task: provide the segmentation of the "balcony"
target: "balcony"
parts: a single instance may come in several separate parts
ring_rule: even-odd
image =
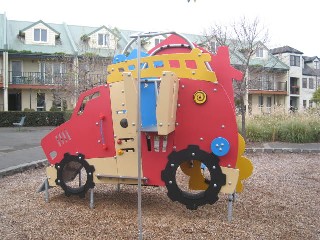
[[[45,73],[37,72],[15,72],[9,71],[9,84],[28,85],[52,85],[61,84],[61,83],[67,76],[67,74],[63,74],[55,75]]]
[[[68,82],[74,82],[75,78],[75,74],[69,73],[53,74],[37,72],[18,72],[20,73],[9,71],[9,84],[11,85],[15,84],[16,85],[33,85],[37,86],[46,85],[62,85]],[[106,83],[106,74],[90,74],[90,73],[83,76],[79,75],[79,81],[83,81],[86,85],[87,82],[90,85],[100,85]]]
[[[253,90],[260,91],[266,91],[283,92],[287,93],[287,82],[283,82],[267,81],[263,81],[260,80],[256,81],[249,81],[248,83],[248,87],[249,91]]]

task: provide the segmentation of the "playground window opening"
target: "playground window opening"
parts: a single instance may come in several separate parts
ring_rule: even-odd
[[[180,68],[180,64],[179,60],[169,60],[169,64],[171,68]]]
[[[93,100],[94,99],[99,97],[100,96],[100,92],[95,92],[85,97],[82,102],[78,112],[78,113],[76,114],[81,115],[83,114],[86,107],[89,101]]]
[[[197,65],[195,60],[186,60],[185,63],[186,63],[186,67],[190,69],[197,69]]]
[[[160,61],[154,61],[153,64],[154,68],[159,68],[164,67],[164,65],[163,61],[159,60]]]

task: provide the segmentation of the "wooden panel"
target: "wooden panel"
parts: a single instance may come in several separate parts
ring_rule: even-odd
[[[46,173],[48,180],[49,186],[53,187],[56,186],[57,186],[55,181],[57,178],[57,171],[55,167],[54,166],[50,166],[46,168]]]
[[[112,111],[113,126],[114,130],[115,140],[115,146],[117,158],[117,176],[138,177],[138,157],[137,134],[137,90],[135,80],[130,73],[123,73],[123,81],[116,82],[110,85],[110,91]],[[125,119],[127,120],[128,126],[124,127],[120,125],[121,120]],[[122,182],[129,183],[136,183],[136,180],[121,180]]]
[[[108,158],[96,158],[88,159],[88,163],[91,165],[93,165],[95,169],[94,173],[93,180],[95,183],[118,183],[118,179],[110,178],[98,178],[99,175],[117,175],[117,165],[116,158],[114,157],[110,157]]]
[[[159,94],[157,103],[157,107],[156,111],[158,127],[158,135],[167,135],[175,130],[176,114],[179,85],[179,81],[177,77],[174,73],[170,72],[164,72],[162,78],[161,78]]]
[[[232,194],[234,193],[238,182],[239,174],[239,170],[237,169],[229,168],[225,167],[221,167],[222,172],[226,175],[226,185],[222,186],[221,190],[220,191],[221,193]]]

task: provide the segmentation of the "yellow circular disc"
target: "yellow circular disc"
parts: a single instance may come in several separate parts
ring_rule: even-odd
[[[205,92],[201,90],[198,91],[193,94],[194,102],[198,104],[202,104],[206,102],[207,98],[207,96]]]

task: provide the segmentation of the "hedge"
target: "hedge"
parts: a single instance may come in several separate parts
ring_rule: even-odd
[[[22,116],[26,116],[25,122],[25,126],[30,126],[34,127],[39,126],[57,126],[63,123],[67,120],[64,116],[67,116],[65,112],[58,111],[56,112],[42,111],[44,112],[34,112],[11,111],[7,112],[0,112],[0,127],[12,127],[14,122],[19,122]]]

